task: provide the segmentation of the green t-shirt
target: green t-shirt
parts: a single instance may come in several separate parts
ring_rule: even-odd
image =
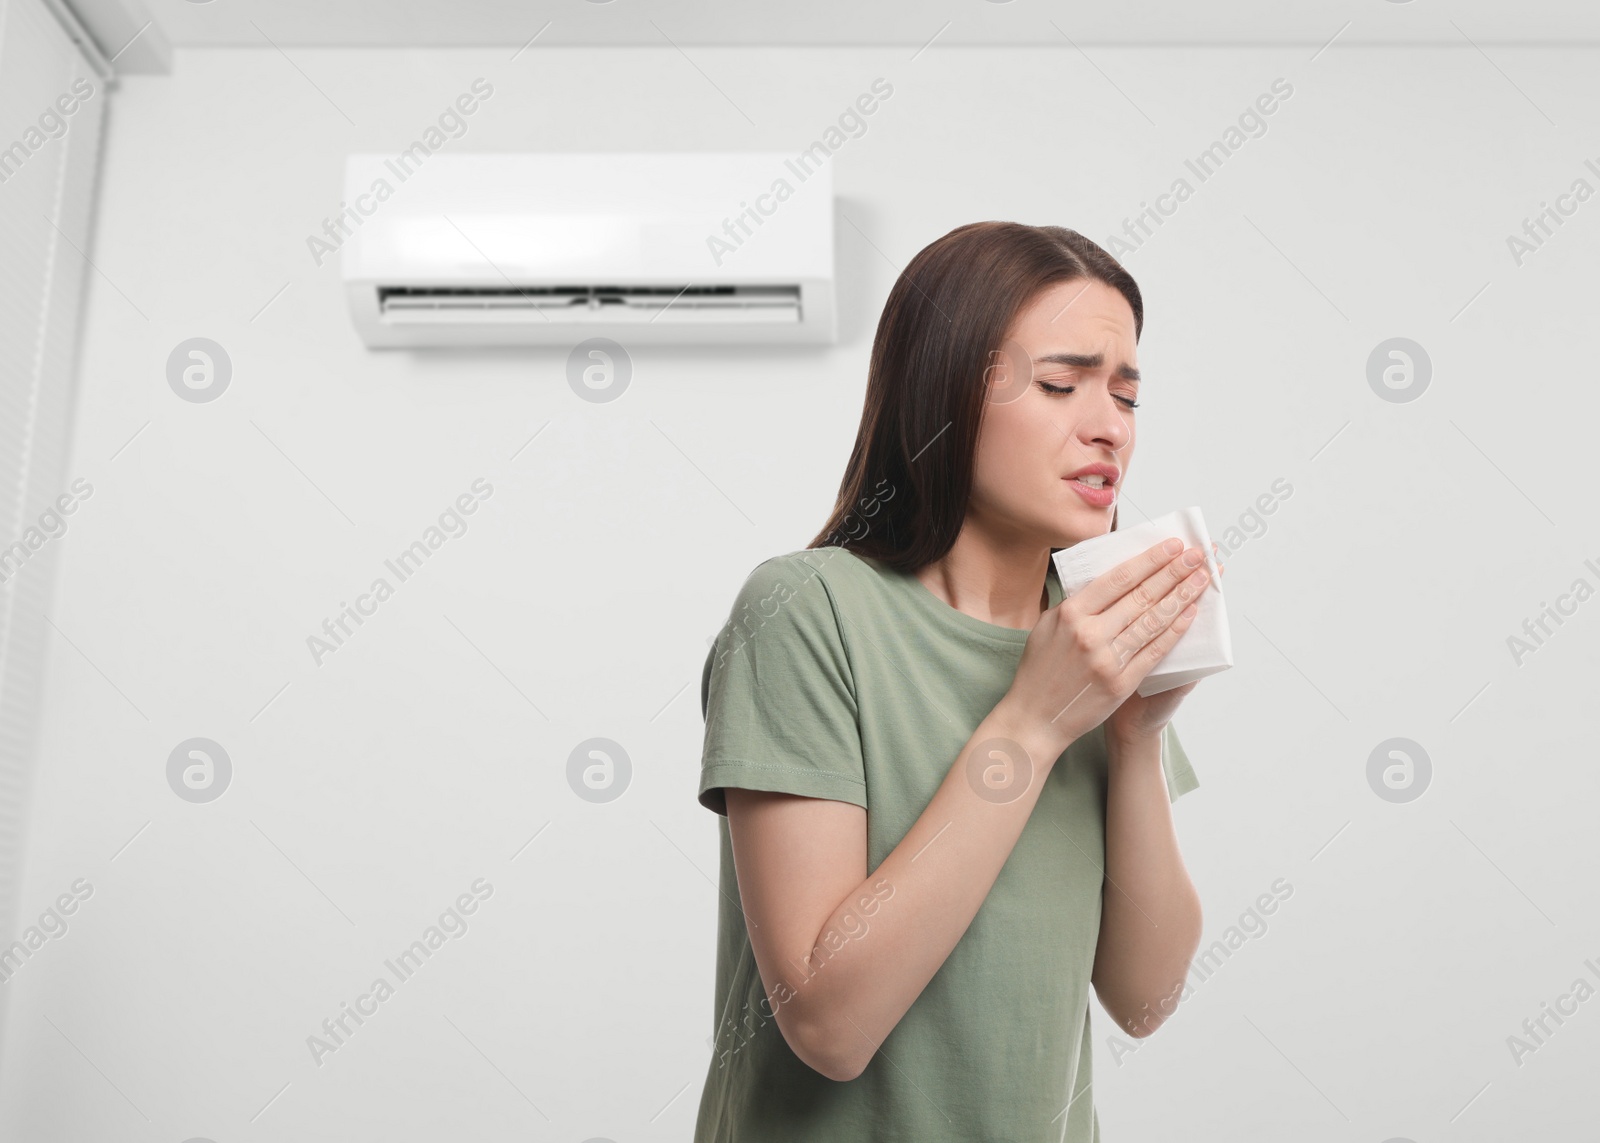
[[[733,786],[845,801],[867,808],[868,870],[876,870],[926,808],[963,746],[1013,682],[1028,632],[984,622],[946,604],[916,579],[837,546],[775,556],[751,571],[707,659],[701,685],[705,733],[698,801],[720,814],[720,871],[714,1045],[696,1122],[695,1143],[981,1143],[1092,1143],[1100,1138],[1093,1100],[1088,1006],[1102,904],[1107,757],[1102,726],[1074,742],[1055,766],[1013,850],[966,932],[858,1078],[840,1083],[815,1072],[792,1052],[773,1017],[754,958],[738,893],[722,787]],[[1170,799],[1198,786],[1197,779],[1169,723],[1161,753]],[[863,933],[870,930],[870,912],[893,907],[888,897],[862,909]],[[1046,579],[1052,607],[1064,596],[1052,566]]]

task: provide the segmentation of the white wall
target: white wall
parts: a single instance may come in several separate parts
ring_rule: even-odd
[[[1505,639],[1600,559],[1587,467],[1593,395],[1596,203],[1517,267],[1504,239],[1597,161],[1595,51],[1346,50],[1310,50],[1071,50],[677,50],[177,51],[173,76],[129,79],[111,104],[72,470],[96,488],[65,536],[23,902],[26,917],[85,877],[94,887],[69,927],[12,978],[0,1135],[31,1140],[688,1139],[709,1054],[716,828],[695,800],[703,654],[746,572],[764,557],[803,546],[824,520],[857,425],[871,332],[898,267],[949,228],[983,217],[1071,225],[1104,242],[1282,76],[1295,93],[1128,261],[1147,297],[1140,445],[1127,499],[1147,515],[1198,502],[1218,534],[1282,477],[1294,492],[1226,564],[1238,666],[1195,692],[1177,720],[1203,786],[1175,814],[1212,942],[1281,877],[1295,893],[1160,1032],[1117,1066],[1097,1008],[1097,1094],[1108,1139],[1293,1137],[1308,1140],[1573,1138],[1600,1037],[1600,1001],[1588,1003],[1518,1067],[1505,1039],[1600,961],[1591,825],[1599,786],[1584,714],[1598,666],[1591,602],[1518,668]],[[608,405],[575,398],[560,353],[369,354],[351,331],[334,263],[314,267],[304,242],[338,206],[344,153],[401,150],[478,76],[495,88],[454,149],[802,149],[879,75],[895,93],[836,157],[843,339],[827,352],[635,350],[632,388]],[[480,476],[494,493],[425,568],[319,668],[305,639]],[[478,877],[494,891],[454,939],[319,1068],[306,1041]],[[568,752],[596,735],[622,743],[635,769],[624,798],[589,805],[566,785]],[[231,387],[213,403],[180,401],[165,379],[168,353],[190,337],[213,338],[232,358]],[[1396,735],[1422,743],[1435,770],[1425,797],[1392,805],[1367,786],[1369,752]],[[193,736],[221,743],[235,770],[221,799],[191,805],[166,785],[168,753]],[[1367,384],[1368,354],[1397,335],[1426,347],[1434,378],[1418,401],[1383,402]]]

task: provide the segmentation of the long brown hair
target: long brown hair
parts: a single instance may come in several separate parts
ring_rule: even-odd
[[[958,227],[921,250],[903,270],[890,292],[876,330],[861,422],[832,513],[808,548],[836,545],[911,573],[950,551],[962,526],[971,489],[977,441],[986,400],[985,371],[1018,313],[1044,288],[1062,282],[1092,278],[1120,291],[1132,309],[1137,340],[1142,331],[1142,296],[1132,276],[1103,248],[1072,229],[987,220]]]

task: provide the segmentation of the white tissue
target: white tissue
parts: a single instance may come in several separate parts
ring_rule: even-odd
[[[1081,541],[1054,554],[1053,559],[1066,597],[1070,597],[1098,576],[1165,539],[1176,537],[1204,552],[1210,579],[1196,602],[1198,611],[1187,631],[1138,686],[1137,693],[1146,697],[1219,672],[1233,665],[1229,629],[1215,556],[1199,507],[1188,507],[1148,521]]]

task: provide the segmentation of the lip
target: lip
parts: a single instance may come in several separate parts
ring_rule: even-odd
[[[1065,483],[1090,504],[1098,508],[1110,507],[1115,502],[1116,494],[1114,486],[1108,484],[1098,489],[1092,488],[1079,482],[1075,479],[1063,478],[1063,483]]]
[[[1092,506],[1103,508],[1112,506],[1116,499],[1116,485],[1120,472],[1115,466],[1106,464],[1091,464],[1063,477],[1063,481]],[[1085,475],[1100,475],[1105,479],[1105,483],[1101,488],[1095,489],[1081,483],[1074,478]]]
[[[1104,477],[1107,485],[1115,485],[1120,477],[1120,471],[1115,465],[1103,463],[1093,463],[1065,475],[1064,479],[1073,479],[1080,476],[1091,475],[1099,475]]]

